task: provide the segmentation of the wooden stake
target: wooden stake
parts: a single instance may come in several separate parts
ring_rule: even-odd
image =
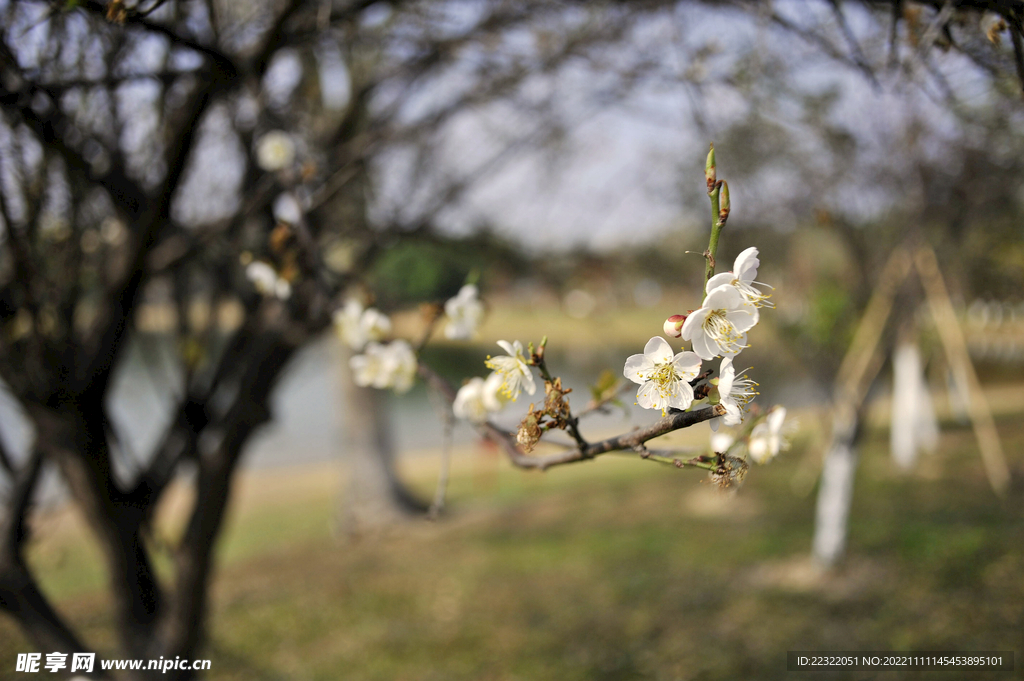
[[[1010,476],[993,416],[970,358],[966,342],[957,319],[934,252],[931,248],[923,246],[916,251],[915,264],[925,290],[931,312],[949,362],[961,371],[967,379],[969,414],[978,443],[986,473],[993,490],[1002,498],[1009,489]]]

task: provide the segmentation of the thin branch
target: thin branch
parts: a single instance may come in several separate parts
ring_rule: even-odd
[[[13,476],[15,473],[15,469],[13,465],[12,460],[5,444],[2,438],[0,438],[0,465],[9,475]]]
[[[136,296],[147,278],[145,263],[162,229],[169,224],[172,198],[184,174],[198,134],[199,123],[218,90],[230,84],[230,73],[214,69],[198,91],[194,93],[167,157],[167,175],[155,193],[155,199],[144,214],[137,244],[129,262],[127,278],[109,288],[105,297],[110,308],[110,318],[105,320],[106,326],[96,341],[84,375],[84,384],[78,388],[101,398],[105,393],[115,357],[121,349],[128,319],[134,313]]]
[[[637,447],[659,436],[709,420],[714,417],[724,415],[725,409],[720,404],[709,408],[671,414],[650,425],[619,436],[545,456],[531,456],[522,452],[516,443],[514,435],[488,422],[474,426],[478,433],[501,447],[514,465],[522,468],[544,470],[559,465],[592,459],[603,454],[616,451],[636,451]],[[418,368],[419,375],[450,401],[454,401],[456,394],[454,387],[446,380],[421,362]]]
[[[629,392],[633,384],[621,380],[614,390],[608,390],[604,396],[599,399],[591,399],[584,408],[579,411],[576,416],[577,419],[581,418],[592,413],[603,412],[608,404],[615,400],[622,394]]]
[[[877,91],[881,86],[877,79],[860,46],[848,23],[840,5],[840,0],[829,0],[834,15],[837,23],[842,33],[850,48],[854,63],[858,65],[864,74],[872,84]]]
[[[932,48],[939,36],[942,29],[947,26],[956,8],[953,0],[946,0],[945,2],[925,31],[919,42],[917,51],[919,55],[924,55]]]
[[[1022,35],[1024,35],[1024,9],[1018,8],[1012,13],[1010,25],[1011,40],[1014,48],[1014,56],[1017,73],[1023,90],[1024,88],[1024,45],[1022,45]]]
[[[890,69],[894,69],[898,62],[898,29],[903,7],[903,0],[894,0],[892,4],[892,9],[889,40],[889,52],[888,65]]]
[[[215,48],[195,41],[167,26],[150,21],[147,17],[131,11],[127,18],[128,25],[136,25],[148,31],[165,36],[178,46],[192,50],[205,57],[211,62],[216,69],[226,74],[232,79],[236,78],[241,71],[236,63],[228,56]],[[107,4],[98,0],[81,0],[73,6],[77,10],[88,13],[106,23]]]
[[[677,468],[690,467],[701,468],[707,470],[715,470],[719,462],[719,456],[703,454],[691,456],[697,450],[693,449],[685,450],[650,450],[642,443],[633,448],[642,459],[672,465]],[[690,456],[690,458],[681,458],[685,456]]]
[[[840,50],[826,38],[815,32],[797,25],[777,12],[773,11],[767,15],[770,20],[784,29],[795,34],[815,46],[832,59],[851,66],[859,70],[860,66]]]

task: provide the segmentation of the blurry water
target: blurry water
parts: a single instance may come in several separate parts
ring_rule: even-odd
[[[343,455],[345,440],[341,416],[344,405],[338,380],[338,354],[334,339],[330,337],[310,346],[298,356],[273,396],[274,422],[255,437],[248,455],[248,466],[264,466],[323,460]],[[408,393],[400,396],[388,393],[396,445],[401,453],[408,455],[438,447],[442,440],[443,428],[435,404],[421,381]],[[590,400],[590,388],[605,368],[620,375],[625,358],[636,350],[608,349],[600,352],[548,353],[548,365],[553,373],[562,377],[564,385],[574,389],[568,398],[577,410]],[[773,363],[761,360],[753,377],[761,383],[760,405],[766,407],[778,401],[791,408],[820,402],[828,394],[823,386],[772,373]],[[465,346],[433,349],[424,358],[455,385],[472,376],[485,376],[488,371],[483,364],[487,354],[496,351],[488,347]],[[628,409],[613,409],[611,414],[595,414],[586,418],[584,432],[604,432],[610,429],[624,430],[656,420],[660,415],[633,405],[635,392],[623,393],[622,401]],[[517,402],[506,407],[496,420],[503,427],[514,429],[532,401],[543,401],[543,387],[539,380],[535,396],[523,394]],[[457,424],[454,434],[456,443],[472,442],[476,436],[466,424]]]
[[[272,396],[272,422],[257,432],[242,463],[249,467],[265,467],[322,461],[345,457],[345,438],[341,416],[345,407],[339,383],[339,354],[334,336],[329,333],[297,354],[284,373]],[[169,408],[179,397],[182,388],[175,369],[175,351],[172,341],[164,337],[144,336],[133,339],[127,359],[115,375],[109,411],[130,463],[119,471],[130,476],[160,439],[168,425]],[[388,397],[396,445],[404,456],[437,448],[442,440],[442,423],[425,386],[420,381],[408,394]],[[590,386],[605,368],[619,374],[626,357],[639,349],[606,348],[598,351],[575,349],[569,353],[548,350],[548,364],[553,373],[562,377],[563,384],[574,389],[569,402],[578,410],[590,399]],[[776,401],[794,408],[821,401],[826,393],[821,385],[772,373],[773,365],[767,358],[757,358],[751,350],[743,356],[758,368],[751,376],[762,385],[758,402],[766,407]],[[430,349],[424,358],[457,386],[467,377],[487,375],[483,361],[495,348],[468,345]],[[583,433],[627,429],[653,421],[661,415],[635,407],[633,391],[622,395],[626,410],[616,409],[610,414],[588,416]],[[12,399],[0,400],[0,420],[8,446],[17,451],[24,449],[32,433],[18,414]],[[496,419],[501,426],[513,430],[532,400],[525,393]],[[454,434],[456,444],[472,441],[476,436],[466,424],[457,424]],[[538,380],[537,402],[543,400],[543,388]],[[705,364],[717,368],[718,362]]]

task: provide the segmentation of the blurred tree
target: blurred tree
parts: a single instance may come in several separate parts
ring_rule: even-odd
[[[195,658],[200,642],[213,554],[238,462],[252,433],[270,418],[267,398],[291,356],[325,329],[347,288],[373,270],[384,272],[402,253],[381,257],[394,243],[429,236],[436,221],[474,184],[523,148],[556,148],[567,122],[590,104],[625,100],[642,84],[699,80],[665,65],[657,43],[643,44],[640,30],[651,21],[680,22],[685,3],[440,2],[135,0],[0,0],[0,235],[0,377],[33,435],[19,442],[8,415],[0,439],[0,464],[8,482],[0,531],[0,604],[44,650],[89,650],[47,600],[25,561],[28,515],[44,463],[54,464],[88,521],[107,566],[120,646],[126,658]],[[1004,83],[1020,59],[1020,2],[921,2],[916,16],[896,1],[893,27],[905,20],[908,62],[923,62],[937,82],[944,82],[928,61],[935,46],[958,48]],[[111,411],[113,388],[132,346],[155,326],[146,303],[172,305],[173,370],[158,383],[166,408],[140,424],[120,422]],[[754,12],[875,79],[867,54],[849,28],[840,3],[808,25],[753,2]],[[180,540],[171,548],[172,577],[164,584],[155,575],[149,525],[169,484],[184,473],[196,490]],[[501,141],[453,161],[445,156],[465,110],[523,113],[516,125],[502,125]],[[567,113],[557,87],[544,87],[538,77],[581,66],[603,77]],[[983,7],[1004,23],[981,32],[1010,36],[1015,57],[957,37],[971,27],[959,21]],[[403,297],[454,285],[428,268]],[[141,452],[131,431],[142,428],[156,435]],[[697,65],[705,45],[695,46],[691,61]],[[192,671],[176,670],[168,678],[188,678]],[[613,42],[636,48],[609,52]],[[745,89],[742,69],[732,87]]]

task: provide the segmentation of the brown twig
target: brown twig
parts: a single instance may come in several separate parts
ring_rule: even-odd
[[[724,415],[725,411],[721,404],[709,408],[671,414],[643,428],[636,429],[631,432],[586,445],[580,445],[564,451],[542,456],[531,456],[523,453],[516,443],[514,435],[488,422],[475,425],[477,432],[501,447],[514,465],[526,469],[546,470],[555,466],[591,459],[603,454],[616,451],[636,451],[638,447],[659,436],[709,420],[714,417]],[[455,400],[456,392],[450,383],[423,363],[418,366],[418,374],[441,394],[451,401]]]

